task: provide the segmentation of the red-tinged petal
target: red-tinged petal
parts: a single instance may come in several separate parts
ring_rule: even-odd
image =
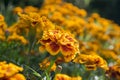
[[[51,43],[48,43],[45,45],[46,49],[51,55],[55,55],[58,54],[59,50],[60,52],[60,46],[54,42],[49,42]]]
[[[48,39],[46,40],[40,40],[40,43],[44,45],[45,44],[50,42],[52,40]]]
[[[66,35],[65,38],[67,38],[70,42],[74,42],[76,40],[70,36]]]
[[[71,54],[75,54],[75,52],[74,47],[65,45],[61,45],[61,51],[63,56],[66,56]]]

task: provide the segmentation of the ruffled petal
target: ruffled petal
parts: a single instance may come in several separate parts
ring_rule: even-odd
[[[75,54],[75,52],[74,47],[73,47],[69,45],[61,45],[61,51],[63,56],[67,56],[71,54]]]
[[[46,43],[45,48],[46,46],[46,50],[52,55],[54,55],[58,54],[59,50],[60,52],[60,47],[57,43],[56,45],[56,42],[49,42],[51,43]]]

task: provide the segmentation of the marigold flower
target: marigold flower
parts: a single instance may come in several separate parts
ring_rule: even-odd
[[[18,73],[14,75],[9,78],[5,79],[8,80],[26,80],[24,76],[24,75]]]
[[[119,58],[116,62],[116,65],[119,66],[120,66],[120,60]]]
[[[100,18],[100,15],[98,13],[94,13],[90,16],[94,19],[96,19]]]
[[[55,0],[57,1],[51,0],[45,0],[44,5],[53,4],[58,4],[62,3],[62,0]]]
[[[84,64],[85,64],[85,65],[88,70],[92,70],[90,69],[95,70],[96,70],[97,67],[99,67],[105,70],[108,70],[107,62],[102,58],[99,56],[94,54],[92,55],[79,54],[74,60],[73,62]]]
[[[19,41],[24,44],[24,45],[28,43],[28,42],[24,37],[17,34],[18,33],[14,33],[10,36],[9,36],[7,40],[10,41]]]
[[[40,15],[39,14],[30,12],[31,13],[23,14],[19,13],[18,15],[20,16],[20,20],[23,20],[24,23],[25,21],[26,25],[27,23],[29,27],[30,26],[34,27],[39,26],[41,19],[40,20]]]
[[[79,52],[78,45],[77,41],[72,37],[72,35],[66,32],[64,32],[60,30],[47,30],[49,31],[44,31],[42,38],[39,42],[43,45],[45,45],[47,51],[52,55],[56,55],[61,51],[62,54],[66,62],[67,62],[71,61],[75,56],[77,52],[78,53]]]
[[[46,52],[45,51],[45,46],[40,46],[39,48],[39,52],[42,53]]]
[[[65,74],[56,74],[54,80],[81,80],[83,79],[79,76],[75,77],[71,77]]]
[[[39,63],[41,69],[43,70],[47,69],[50,65],[50,57],[45,58],[41,63]],[[50,70],[53,71],[57,70],[56,69],[56,64],[54,63],[51,68]]]
[[[5,36],[0,35],[0,40],[4,41],[5,40]]]
[[[64,74],[56,74],[54,80],[71,80],[71,79],[68,75]]]
[[[16,7],[13,9],[13,13],[17,14],[18,13],[22,13],[23,11],[24,10],[20,7]]]
[[[48,18],[53,22],[59,24],[57,25],[62,25],[65,21],[65,19],[61,13],[57,11],[56,11]]]
[[[7,25],[5,21],[4,20],[4,15],[3,17],[0,13],[0,40],[4,41],[6,39],[5,35],[5,31],[7,27]]]
[[[0,13],[0,22],[3,21],[4,21],[4,15],[3,17]]]
[[[17,66],[11,63],[7,64],[4,60],[4,62],[0,62],[0,79],[4,79],[9,78],[12,76],[13,76],[19,72],[24,70],[23,69],[23,68]],[[23,80],[25,80],[24,78]]]
[[[87,13],[84,9],[78,9],[80,10],[76,10],[76,11],[79,16],[86,17]]]
[[[27,6],[22,10],[26,13],[35,12],[38,12],[38,8],[31,6]]]
[[[120,78],[120,66],[116,65],[114,65],[108,68],[110,69],[106,71],[107,76],[110,78],[114,78],[115,80],[119,80]]]
[[[48,19],[44,16],[41,17],[41,24],[43,32],[44,30],[55,29],[55,25]]]
[[[117,60],[118,58],[118,56],[113,50],[103,49],[101,50],[100,51],[100,56],[101,54],[104,58],[109,59]]]

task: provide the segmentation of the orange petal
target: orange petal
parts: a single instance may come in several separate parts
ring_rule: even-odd
[[[64,58],[65,62],[69,62],[75,58],[75,54],[69,54],[71,55],[64,56]]]
[[[46,49],[51,55],[55,55],[58,54],[59,50],[60,52],[60,46],[54,42],[49,42],[51,43],[48,43],[45,45]]]
[[[74,47],[73,47],[69,45],[70,46],[65,45],[61,45],[61,51],[63,56],[66,56],[71,54],[75,54],[75,52]]]

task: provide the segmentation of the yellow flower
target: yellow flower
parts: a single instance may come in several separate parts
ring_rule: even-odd
[[[97,67],[99,67],[105,70],[108,70],[107,62],[102,58],[100,56],[93,54],[91,55],[79,54],[74,60],[73,62],[84,64],[85,64],[86,68],[89,70],[96,70]]]
[[[5,36],[0,35],[0,40],[4,41],[5,40]]]
[[[19,73],[18,73],[14,75],[9,78],[5,79],[8,80],[26,80],[24,76],[25,75],[23,75]]]
[[[66,62],[72,61],[71,60],[75,57],[76,53],[78,53],[79,52],[78,45],[77,41],[73,38],[71,34],[60,30],[47,30],[49,31],[44,31],[42,38],[39,42],[43,45],[45,45],[46,50],[52,55],[57,55],[61,50],[61,53],[63,56]]]
[[[46,52],[45,51],[45,46],[40,46],[39,48],[39,52],[42,53]]]
[[[3,17],[0,13],[0,22],[4,21],[4,15]]]
[[[83,79],[79,76],[75,77],[71,77],[65,74],[56,74],[54,80],[81,80]]]
[[[27,26],[38,27],[39,27],[41,19],[39,14],[33,12],[33,14],[31,11],[30,13],[24,14],[19,13],[18,15],[20,16],[20,20],[21,20],[25,23],[29,25]]]
[[[76,11],[79,16],[86,17],[87,13],[84,9],[78,9],[80,10],[76,10]]]
[[[24,12],[22,11],[24,10],[20,7],[15,7],[13,10],[13,11],[15,14],[20,13]]]
[[[64,74],[56,74],[54,80],[71,80],[71,79],[68,75]]]
[[[44,30],[55,29],[55,25],[48,19],[44,16],[41,17],[41,24],[43,32]]]
[[[120,80],[120,66],[114,65],[108,68],[110,69],[105,73],[109,75],[108,76],[109,78],[113,78],[117,80]]]
[[[31,6],[27,6],[23,9],[25,13],[36,12],[38,12],[38,9],[35,7]]]
[[[4,41],[6,39],[5,34],[6,28],[7,30],[7,25],[4,20],[4,15],[3,17],[0,13],[0,40]]]
[[[19,41],[24,44],[24,45],[28,43],[28,42],[24,37],[19,35],[15,33],[14,33],[10,36],[9,36],[7,40],[10,41]]]
[[[58,24],[58,25],[62,25],[64,23],[65,19],[61,13],[56,11],[54,11],[54,12],[49,18],[52,22]]]
[[[45,0],[44,3],[44,5],[53,4],[58,4],[62,3],[62,0]]]
[[[120,60],[119,58],[116,62],[116,65],[119,66],[120,66]]]
[[[50,57],[45,58],[40,64],[39,62],[40,68],[40,69],[44,70],[49,68],[50,64]],[[57,70],[56,69],[56,64],[54,63],[51,68],[50,70],[53,71]]]
[[[104,49],[100,50],[100,56],[101,54],[104,58],[109,59],[117,60],[118,59],[118,55],[112,50],[111,50]]]
[[[90,16],[94,19],[96,19],[100,18],[100,15],[98,13],[94,13]]]
[[[21,71],[23,71],[23,68],[17,66],[11,63],[7,64],[4,60],[4,62],[0,62],[0,79],[8,78],[15,75],[16,74]]]

